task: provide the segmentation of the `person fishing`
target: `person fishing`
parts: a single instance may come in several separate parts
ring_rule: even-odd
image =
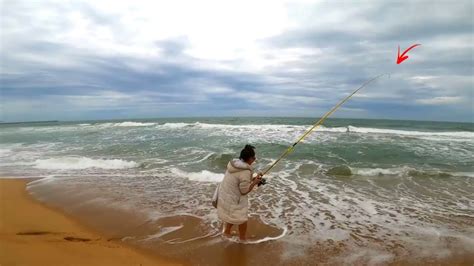
[[[244,241],[246,237],[249,203],[248,195],[253,189],[257,185],[262,182],[262,174],[258,173],[254,177],[252,165],[256,159],[255,152],[255,147],[251,145],[247,145],[241,150],[239,159],[234,159],[229,162],[222,182],[221,182],[218,194],[218,198],[217,211],[219,219],[223,221],[224,225],[224,230],[223,235],[230,238],[231,232],[232,225],[238,225],[240,240]]]
[[[322,117],[280,155],[263,173],[258,173],[254,178],[251,164],[256,160],[254,147],[247,144],[241,152],[240,158],[232,160],[228,163],[226,172],[223,180],[217,189],[218,195],[216,200],[213,199],[213,205],[218,209],[218,216],[224,223],[224,236],[230,236],[230,231],[233,225],[238,225],[240,238],[241,240],[245,240],[245,236],[247,228],[248,214],[248,206],[249,204],[247,194],[251,192],[255,185],[265,184],[267,182],[262,177],[268,173],[275,165],[294,150],[295,146],[303,140],[325,121],[334,112],[360,90],[372,82],[385,75],[390,76],[390,74],[386,73],[374,77],[364,83],[358,88],[342,100]]]

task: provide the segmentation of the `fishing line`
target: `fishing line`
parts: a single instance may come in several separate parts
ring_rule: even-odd
[[[323,124],[323,122],[341,106],[355,94],[360,90],[372,82],[376,80],[385,75],[386,75],[390,78],[390,73],[385,73],[377,76],[365,82],[358,88],[349,95],[342,100],[329,111],[322,117],[310,128],[300,137],[281,154],[279,158],[270,165],[262,174],[262,176],[268,173],[276,164],[290,153],[292,152],[296,145],[304,139],[315,129],[319,126]],[[263,178],[261,184],[265,184],[266,181]]]

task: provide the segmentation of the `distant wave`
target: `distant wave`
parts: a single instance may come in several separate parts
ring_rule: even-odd
[[[474,139],[474,132],[464,131],[440,132],[416,131],[389,129],[377,128],[357,127],[353,126],[341,127],[327,127],[321,126],[315,130],[322,132],[345,133],[374,134],[389,135],[393,135],[417,137],[421,137],[430,139],[430,137],[434,140],[439,139],[436,137],[463,139]],[[172,129],[190,128],[203,129],[241,129],[264,131],[280,131],[284,132],[297,131],[303,131],[309,128],[311,125],[277,125],[273,124],[249,125],[212,124],[196,122],[194,123],[168,123],[157,125],[157,128]]]
[[[137,127],[148,126],[152,126],[156,124],[157,123],[150,123],[134,122],[122,122],[120,123],[115,123],[114,126],[125,127]]]
[[[306,128],[306,126],[288,125],[265,124],[259,125],[255,124],[255,125],[250,124],[242,125],[220,124],[215,124],[195,122],[193,123],[166,123],[156,126],[159,128],[167,128],[172,129],[187,128],[187,127],[191,128],[214,129],[240,129],[244,128],[251,129],[263,129],[261,130],[270,129],[275,129],[275,130],[288,128],[293,129]]]
[[[195,123],[167,123],[159,125],[158,126],[158,127],[169,128],[179,128],[195,126],[196,125],[201,123],[197,122]]]
[[[221,182],[224,176],[224,173],[216,173],[205,170],[198,172],[188,172],[175,168],[170,168],[171,172],[175,175],[186,178],[193,181],[208,182]]]
[[[423,177],[448,177],[455,176],[474,177],[474,173],[470,172],[446,172],[435,170],[427,171],[429,170],[420,170],[409,167],[403,166],[402,167],[386,168],[350,168],[351,174],[363,176],[400,176]]]
[[[119,159],[93,159],[85,157],[59,157],[61,158],[39,159],[34,162],[34,167],[40,169],[60,170],[71,169],[85,169],[90,168],[113,169],[120,169],[133,168],[138,166],[137,162],[131,161],[127,161]]]
[[[395,135],[418,136],[443,136],[447,137],[470,138],[474,138],[474,132],[461,131],[451,132],[430,132],[418,131],[398,130],[388,129],[368,128],[348,126],[347,129],[348,132],[362,133],[391,134]]]
[[[138,122],[124,121],[126,122],[112,123],[105,123],[93,124],[92,126],[97,126],[102,128],[115,127],[143,127],[156,125],[156,123],[150,123]],[[81,126],[91,126],[90,124],[78,124]]]

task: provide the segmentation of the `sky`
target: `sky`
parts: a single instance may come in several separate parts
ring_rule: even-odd
[[[124,1],[0,0],[0,121],[120,119],[167,117],[246,116],[320,117],[339,101],[372,77],[385,73],[390,73],[367,86],[335,113],[334,117],[384,119],[397,119],[474,122],[474,84],[473,1],[465,1],[279,1],[222,1],[201,0],[197,1]],[[402,52],[413,44],[422,44],[408,52],[409,59],[396,65],[398,46]]]

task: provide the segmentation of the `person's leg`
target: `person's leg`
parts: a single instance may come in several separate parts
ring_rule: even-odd
[[[233,225],[234,224],[226,223],[225,222],[225,226],[224,235],[230,237],[231,233],[231,229]]]
[[[247,222],[245,222],[239,225],[239,230],[240,240],[246,240],[246,235],[245,237],[247,228]]]

